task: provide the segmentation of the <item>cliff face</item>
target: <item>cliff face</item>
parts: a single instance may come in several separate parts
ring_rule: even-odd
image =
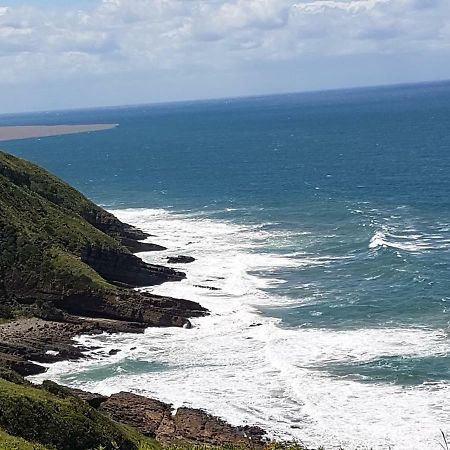
[[[129,250],[156,250],[160,247],[138,241],[147,237],[145,233],[119,220],[114,216],[96,205],[70,186],[40,167],[0,151],[0,317],[16,314],[22,311],[60,311],[96,317],[132,321],[154,325],[183,325],[188,317],[204,314],[205,310],[198,304],[183,300],[176,300],[141,294],[128,288],[152,285],[184,278],[185,274],[166,267],[145,263]]]
[[[74,346],[73,337],[79,334],[109,332],[142,332],[148,326],[190,326],[189,318],[203,315],[208,312],[195,302],[138,292],[133,287],[150,285],[183,279],[185,274],[163,266],[147,264],[131,252],[161,250],[165,248],[140,240],[149,237],[144,232],[122,222],[46,171],[32,164],[0,151],[0,448],[39,449],[54,448],[71,450],[93,448],[136,450],[160,449],[161,445],[155,438],[165,443],[182,443],[188,450],[191,445],[201,443],[261,449],[263,431],[254,427],[234,427],[200,410],[181,408],[173,415],[171,405],[122,392],[109,398],[81,391],[67,389],[50,382],[44,382],[41,387],[33,386],[21,377],[44,372],[45,368],[39,364],[83,357],[84,348]]]

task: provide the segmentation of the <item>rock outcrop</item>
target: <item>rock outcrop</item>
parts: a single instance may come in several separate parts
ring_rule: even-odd
[[[185,264],[190,263],[195,261],[195,258],[190,256],[180,255],[179,256],[175,256],[167,257],[167,262],[171,264]]]
[[[81,260],[91,267],[104,278],[112,283],[117,282],[126,284],[133,287],[154,285],[169,281],[178,281],[185,278],[185,274],[167,267],[157,265],[147,264],[139,258],[132,254],[115,249],[108,249],[88,245],[81,251]]]
[[[264,446],[264,430],[258,427],[235,427],[220,419],[209,414],[202,410],[184,407],[180,408],[174,413],[171,405],[163,402],[126,392],[119,392],[100,402],[100,410],[109,414],[113,419],[132,426],[146,436],[153,437],[163,442],[178,441],[218,445],[232,445],[257,448]]]
[[[146,263],[128,250],[159,250],[163,248],[140,240],[148,238],[148,234],[121,221],[42,168],[8,154],[0,152],[0,283],[0,317],[10,317],[18,313],[24,313],[48,319],[65,321],[64,314],[123,321],[151,326],[183,326],[188,323],[188,318],[205,314],[206,310],[196,303],[184,300],[139,293],[129,288],[152,285],[184,279],[185,273],[167,267]]]

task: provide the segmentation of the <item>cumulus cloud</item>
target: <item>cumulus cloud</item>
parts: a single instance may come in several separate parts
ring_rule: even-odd
[[[312,55],[317,58],[338,57],[342,55],[389,55],[412,53],[448,52],[450,44],[450,0],[182,0],[100,0],[92,6],[81,8],[74,6],[36,8],[30,0],[29,6],[0,6],[0,82],[17,83],[79,76],[160,71],[185,72],[238,70],[253,64],[269,64],[284,61],[291,66],[300,65]]]

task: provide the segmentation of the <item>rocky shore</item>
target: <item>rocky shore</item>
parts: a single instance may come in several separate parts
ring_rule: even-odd
[[[199,409],[181,407],[175,413],[171,405],[157,400],[126,392],[120,392],[109,397],[76,389],[67,388],[45,381],[46,389],[54,393],[65,392],[82,400],[90,406],[116,421],[131,426],[146,436],[168,445],[175,442],[194,444],[228,445],[252,448],[261,448],[266,444],[265,433],[260,427],[244,426],[236,427]],[[51,363],[63,360],[73,360],[85,357],[82,352],[89,349],[75,345],[73,337],[80,334],[126,332],[143,332],[147,324],[117,320],[67,316],[64,321],[53,321],[36,318],[20,319],[0,325],[0,368],[5,367],[23,376],[45,373],[46,368],[38,363]]]
[[[176,441],[218,445],[226,444],[240,446],[262,447],[265,443],[264,437],[265,433],[261,428],[254,426],[232,426],[226,422],[201,410],[184,407],[179,408],[174,413],[172,405],[153,399],[126,392],[120,392],[109,397],[91,393],[76,389],[68,389],[72,394],[84,400],[91,406],[106,413],[115,420],[132,426],[148,437],[156,438],[159,442],[168,443]]]
[[[21,377],[45,372],[44,363],[83,358],[85,349],[75,344],[74,337],[81,334],[128,332],[142,332],[149,326],[163,327],[172,326],[191,328],[190,318],[206,315],[208,311],[196,302],[137,291],[132,288],[182,280],[186,274],[168,267],[146,263],[134,254],[141,251],[161,251],[165,248],[147,241],[149,235],[121,221],[48,172],[30,163],[0,152],[0,316],[0,441],[3,430],[16,436],[60,449],[86,449],[99,445],[109,448],[137,449],[142,436],[162,443],[181,442],[198,444],[231,445],[259,448],[264,445],[264,431],[256,427],[235,427],[200,410],[181,407],[174,413],[171,405],[130,393],[123,392],[107,397],[63,387],[51,382],[44,382],[42,387],[34,387]],[[66,440],[57,429],[59,421],[72,428],[72,438]],[[183,255],[168,261],[174,263],[191,263],[195,258]],[[115,423],[125,424],[137,430],[138,438],[119,427]],[[35,429],[45,409],[48,420]],[[81,422],[90,430],[98,429],[93,435],[85,435]],[[62,408],[67,411],[62,417],[59,412]]]

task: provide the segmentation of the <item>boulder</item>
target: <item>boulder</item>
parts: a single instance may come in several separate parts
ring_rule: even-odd
[[[179,256],[175,256],[167,257],[167,262],[171,264],[183,264],[190,263],[195,261],[195,258],[190,256],[180,255]]]

